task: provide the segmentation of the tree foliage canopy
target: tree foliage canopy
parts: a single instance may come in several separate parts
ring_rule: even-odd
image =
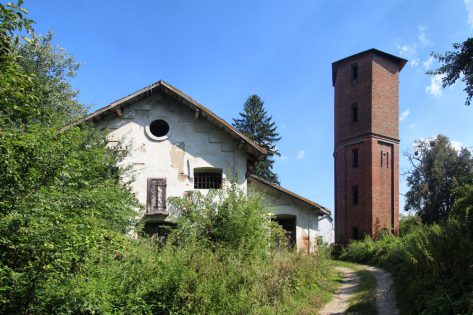
[[[50,299],[52,292],[74,280],[96,249],[114,234],[123,235],[133,224],[138,206],[133,196],[119,180],[121,173],[116,167],[119,156],[114,152],[107,149],[104,135],[90,126],[79,126],[60,131],[64,124],[75,119],[86,110],[78,101],[69,81],[78,66],[64,50],[52,47],[52,34],[36,37],[31,30],[32,21],[25,18],[26,11],[20,4],[0,5],[0,173],[0,314],[42,313],[38,308],[49,309],[43,304]],[[18,36],[26,30],[30,32],[29,38]]]
[[[462,76],[462,81],[465,82],[466,86],[464,90],[467,94],[465,105],[470,105],[473,94],[473,38],[468,38],[467,40],[461,43],[457,43],[453,44],[454,51],[449,51],[443,54],[439,54],[435,53],[431,55],[443,64],[437,69],[428,72],[428,74],[435,75],[442,75],[442,86],[444,88],[453,84]]]
[[[473,183],[473,160],[468,149],[463,148],[458,152],[453,148],[448,138],[442,135],[438,135],[435,139],[429,140],[420,140],[415,143],[415,152],[407,153],[406,155],[413,168],[407,179],[409,190],[406,195],[405,210],[414,210],[422,219],[426,223],[443,222],[452,213],[455,201],[457,188],[468,184]]]
[[[279,180],[278,176],[273,170],[274,156],[280,156],[276,144],[281,138],[278,133],[276,125],[271,116],[269,116],[264,108],[264,103],[258,95],[251,95],[246,101],[244,105],[243,112],[239,113],[239,118],[233,119],[233,123],[234,127],[256,143],[267,150],[268,154],[257,164],[255,174],[271,182],[279,184]]]

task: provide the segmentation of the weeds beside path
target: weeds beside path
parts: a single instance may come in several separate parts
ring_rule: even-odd
[[[395,315],[399,314],[395,301],[395,296],[392,278],[390,274],[381,269],[374,267],[343,262],[337,262],[337,269],[342,275],[341,285],[334,295],[332,300],[322,308],[319,314],[323,315],[336,314],[366,314]]]

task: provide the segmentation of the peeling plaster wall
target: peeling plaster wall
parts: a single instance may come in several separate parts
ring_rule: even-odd
[[[320,216],[316,213],[313,208],[306,205],[285,194],[253,180],[249,180],[248,183],[248,188],[250,193],[256,193],[261,194],[267,203],[272,209],[275,215],[296,215],[296,242],[297,250],[301,252],[314,252],[316,249],[317,236],[323,236],[325,242],[328,242],[320,229],[320,223],[324,226],[324,230],[327,226],[324,218],[321,222],[319,222]]]
[[[125,108],[121,117],[114,115],[96,123],[97,127],[103,129],[108,129],[109,146],[128,150],[127,157],[120,163],[124,166],[131,166],[131,172],[123,181],[131,181],[132,190],[141,204],[146,207],[147,193],[147,178],[166,178],[167,182],[166,194],[168,198],[173,196],[180,197],[187,191],[194,190],[193,173],[194,168],[206,167],[219,168],[223,170],[223,185],[229,184],[231,180],[235,178],[241,189],[247,191],[245,174],[247,165],[247,153],[245,148],[238,149],[238,144],[235,139],[203,117],[195,119],[195,113],[183,105],[168,97],[157,95],[153,95]],[[170,133],[168,138],[162,141],[152,140],[145,131],[146,126],[155,119],[163,119],[170,125]],[[205,194],[208,190],[199,190]]]
[[[335,240],[334,235],[334,229],[333,218],[330,216],[324,215],[326,216],[321,216],[319,217],[318,226],[319,227],[318,234],[319,235],[323,237],[324,242],[330,244],[334,243]]]

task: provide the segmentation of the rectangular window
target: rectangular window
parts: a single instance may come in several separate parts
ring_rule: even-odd
[[[383,151],[381,151],[380,154],[380,166],[383,167]]]
[[[353,227],[353,240],[359,240],[359,231],[358,227]]]
[[[355,63],[351,65],[351,79],[352,81],[356,81],[358,78],[358,68],[357,63]]]
[[[357,103],[353,103],[352,106],[352,121],[354,122],[358,121],[358,107]]]
[[[386,153],[387,160],[386,167],[389,168],[389,152]]]
[[[357,205],[359,200],[357,199],[359,199],[358,192],[359,190],[357,185],[353,186],[353,205]]]
[[[194,169],[194,189],[220,189],[222,186],[222,169],[212,169],[206,168],[204,169]]]
[[[354,149],[353,151],[352,149],[352,162],[353,168],[358,168],[359,164],[358,153],[358,149]]]
[[[147,183],[147,214],[154,214],[158,213],[165,214],[167,213],[166,208],[167,208],[166,203],[166,178],[148,178]]]

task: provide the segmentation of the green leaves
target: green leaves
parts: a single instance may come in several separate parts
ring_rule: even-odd
[[[438,75],[442,76],[442,84],[444,88],[453,84],[461,77],[466,86],[464,90],[467,94],[465,104],[469,106],[473,95],[473,38],[469,38],[461,43],[457,43],[453,44],[454,51],[449,51],[444,54],[437,54],[433,53],[432,56],[438,60],[442,65],[437,69],[427,72],[429,75]]]
[[[452,147],[447,137],[439,135],[434,140],[416,141],[415,152],[406,154],[413,167],[407,178],[407,182],[410,189],[406,195],[406,210],[413,210],[421,216],[423,222],[430,223],[445,221],[452,212],[456,196],[456,191],[458,187],[473,183],[473,159],[470,152],[464,147],[458,152]]]

